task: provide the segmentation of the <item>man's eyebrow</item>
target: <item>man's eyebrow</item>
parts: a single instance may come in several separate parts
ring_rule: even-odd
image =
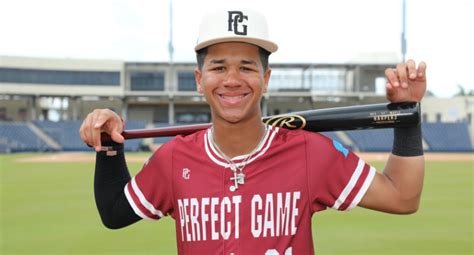
[[[210,62],[210,64],[221,64],[225,63],[225,60],[223,59],[211,59]]]
[[[241,64],[248,65],[253,65],[257,66],[257,65],[256,61],[252,60],[241,60]]]
[[[257,66],[257,62],[253,60],[241,60],[240,63],[246,65],[253,65]],[[225,63],[225,59],[212,59],[208,62],[210,62],[210,64],[223,64]]]

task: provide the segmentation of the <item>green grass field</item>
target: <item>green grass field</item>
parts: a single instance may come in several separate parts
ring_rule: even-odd
[[[14,161],[19,158],[32,156],[29,154],[18,154],[16,155],[0,155],[0,206],[1,210],[0,227],[0,254],[176,254],[174,222],[169,218],[154,222],[143,221],[122,230],[109,230],[102,226],[93,200],[93,163],[19,163]],[[350,212],[326,211],[313,216],[314,239],[317,254],[418,254],[473,254],[473,172],[473,162],[427,162],[426,176],[421,208],[417,214],[406,216],[390,215],[357,208]],[[131,171],[136,172],[142,164],[129,164]],[[373,162],[381,170],[382,164]]]

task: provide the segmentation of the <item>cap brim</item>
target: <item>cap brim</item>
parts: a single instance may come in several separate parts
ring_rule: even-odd
[[[278,50],[278,45],[268,40],[264,40],[252,37],[238,37],[232,36],[230,37],[222,37],[205,41],[200,43],[195,46],[195,50],[196,52],[202,49],[212,45],[214,44],[228,42],[243,42],[253,44],[262,48],[272,53]]]

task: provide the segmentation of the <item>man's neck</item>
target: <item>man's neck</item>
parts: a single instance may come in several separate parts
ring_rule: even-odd
[[[237,123],[237,124],[221,121],[213,121],[213,139],[222,152],[227,156],[231,158],[236,156],[243,155],[250,153],[256,148],[265,134],[265,128],[259,116],[251,120]]]

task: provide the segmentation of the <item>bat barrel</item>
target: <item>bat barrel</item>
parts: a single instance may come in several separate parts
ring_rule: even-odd
[[[304,111],[264,118],[265,124],[291,129],[304,129],[309,131],[318,132],[344,130],[377,129],[386,128],[416,126],[420,121],[420,104],[413,102],[403,102],[405,103],[376,104],[342,107]]]

